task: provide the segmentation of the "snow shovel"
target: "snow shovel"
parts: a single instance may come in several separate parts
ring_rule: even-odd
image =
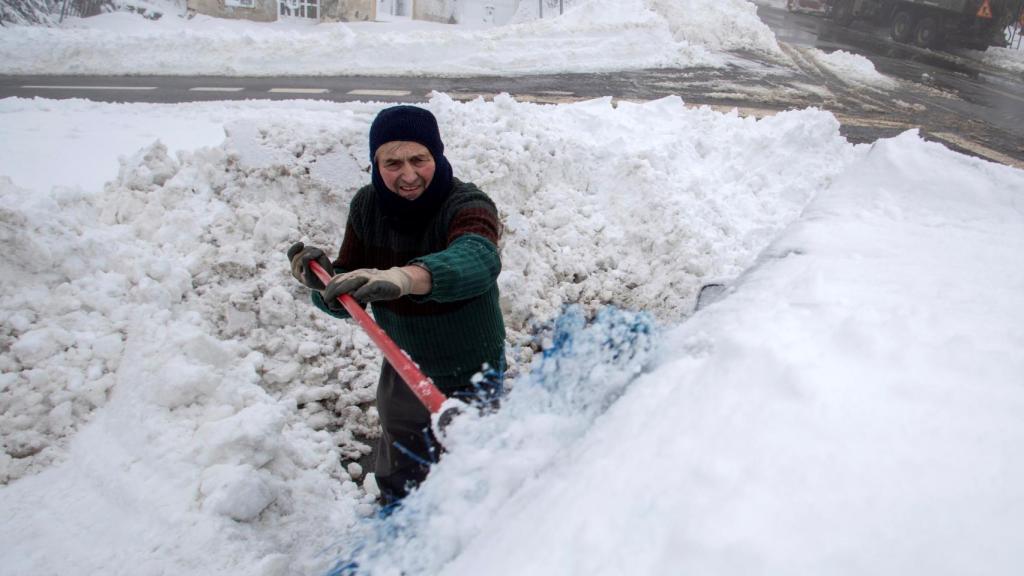
[[[447,398],[435,385],[432,380],[420,371],[410,358],[378,325],[350,294],[343,294],[337,298],[345,309],[377,346],[391,365],[414,394],[432,415],[438,413]],[[309,267],[325,286],[330,282],[331,277],[318,262],[310,261]]]

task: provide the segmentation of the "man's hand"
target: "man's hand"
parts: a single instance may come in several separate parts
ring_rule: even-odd
[[[350,294],[358,301],[362,303],[383,300],[393,300],[409,294],[412,289],[413,281],[409,274],[399,267],[394,267],[386,270],[370,269],[361,269],[338,275],[331,279],[322,293],[324,301],[333,309],[341,306],[337,301],[338,297],[344,294]]]
[[[297,242],[288,249],[287,253],[290,263],[292,275],[302,284],[314,290],[323,290],[325,286],[312,271],[309,265],[310,261],[317,261],[330,275],[333,271],[332,264],[323,251],[317,247],[306,246],[301,242]]]

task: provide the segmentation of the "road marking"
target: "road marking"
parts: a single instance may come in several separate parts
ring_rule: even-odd
[[[142,91],[155,90],[157,87],[125,86],[87,86],[65,85],[25,85],[20,88],[29,89],[49,89],[72,90],[119,90]]]
[[[329,90],[325,88],[273,88],[268,91],[270,93],[280,93],[303,94],[320,94],[329,92]]]
[[[206,92],[235,92],[244,90],[244,87],[194,87],[189,89],[189,91]]]
[[[1024,162],[986,147],[982,145],[951,133],[939,132],[932,132],[931,135],[942,140],[961,148],[972,152],[989,160],[1016,168],[1024,169]]]
[[[723,114],[728,114],[735,110],[738,115],[742,117],[753,117],[758,119],[776,115],[781,111],[775,109],[771,109],[714,104],[686,103],[687,108],[697,109],[706,107]]]
[[[842,125],[862,127],[884,128],[908,130],[914,128],[920,128],[918,124],[875,118],[856,117],[833,113],[833,114]]]
[[[347,92],[348,95],[371,96],[383,96],[398,97],[410,95],[412,91],[402,90],[372,89],[356,89]]]
[[[537,95],[529,94],[510,94],[518,102],[544,104],[565,104],[579,102],[593,99],[593,97],[563,96]],[[475,92],[446,92],[452,99],[462,101],[470,101],[481,98],[487,101],[493,100],[497,95],[496,93]],[[425,97],[429,98],[433,92],[424,93]]]

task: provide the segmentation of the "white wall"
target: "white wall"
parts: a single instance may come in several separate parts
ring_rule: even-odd
[[[377,0],[377,12],[378,18],[389,16],[402,16],[407,17],[411,16],[411,11],[412,5],[415,0]]]
[[[501,25],[509,23],[515,13],[517,6],[520,2],[537,2],[537,0],[456,0],[457,6],[456,16],[459,23],[466,24],[491,23],[495,25]]]
[[[377,0],[381,2],[399,2],[404,1],[413,4],[413,17],[417,19],[472,25],[488,24],[501,25],[510,23],[519,3],[537,2],[539,0]],[[383,4],[378,4],[379,13],[391,14],[391,9],[383,9]]]

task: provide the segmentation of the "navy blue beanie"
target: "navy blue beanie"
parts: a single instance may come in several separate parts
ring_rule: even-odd
[[[403,105],[387,108],[378,113],[371,126],[369,137],[370,158],[372,162],[378,148],[385,143],[393,141],[410,141],[419,143],[426,147],[436,159],[443,156],[444,148],[436,119],[430,111],[414,106]]]
[[[372,179],[379,205],[387,218],[404,227],[426,222],[449,195],[452,187],[452,169],[444,154],[444,148],[436,119],[432,113],[425,109],[413,106],[403,105],[387,108],[378,113],[371,126],[369,136],[369,150],[372,167]],[[391,141],[407,141],[416,142],[426,147],[433,157],[435,164],[435,174],[428,187],[417,199],[410,201],[389,190],[380,176],[375,156],[379,146]]]

